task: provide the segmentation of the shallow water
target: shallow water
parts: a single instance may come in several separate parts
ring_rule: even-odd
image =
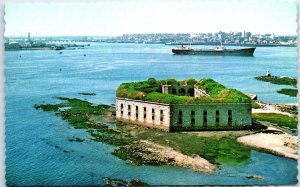
[[[74,129],[64,121],[53,114],[37,110],[32,107],[35,104],[60,102],[54,97],[60,96],[81,98],[96,103],[111,104],[115,102],[115,90],[120,83],[130,81],[138,81],[153,77],[160,79],[170,78],[183,79],[193,77],[198,79],[208,77],[212,78],[229,87],[235,88],[245,92],[257,94],[259,100],[271,103],[297,103],[296,98],[276,93],[276,90],[289,86],[278,85],[257,81],[253,77],[265,74],[266,69],[269,68],[272,74],[297,77],[296,48],[285,47],[257,48],[253,57],[180,56],[171,54],[170,50],[171,46],[159,45],[125,44],[92,44],[84,50],[64,50],[62,54],[56,51],[11,51],[5,53],[6,77],[6,173],[6,177],[8,185],[77,185],[102,184],[102,177],[120,178],[124,179],[139,178],[152,185],[157,184],[293,184],[297,182],[297,161],[255,151],[251,151],[251,157],[246,164],[239,166],[224,165],[223,169],[211,175],[196,173],[188,169],[173,167],[132,166],[110,154],[114,150],[113,146],[91,141],[77,142],[69,142],[67,139],[73,136],[88,139],[89,135],[83,130]],[[264,175],[264,180],[247,179],[247,175]],[[96,96],[90,96],[80,95],[81,92],[96,93]]]

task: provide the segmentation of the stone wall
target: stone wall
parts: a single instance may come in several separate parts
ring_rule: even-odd
[[[167,104],[155,103],[150,102],[133,100],[129,99],[117,98],[116,107],[116,116],[117,120],[122,121],[127,121],[131,123],[137,124],[154,128],[162,129],[168,131],[169,131],[170,127],[170,105]]]
[[[163,85],[166,86],[168,86],[168,93],[171,94],[183,96],[194,96],[194,85],[169,85],[171,86],[167,85]]]
[[[250,103],[231,103],[233,104],[227,103],[205,103],[197,105],[172,105],[171,110],[171,122],[172,126],[171,129],[176,130],[190,130],[213,129],[241,129],[252,124],[251,105]]]
[[[194,90],[194,97],[198,98],[201,97],[205,97],[209,96],[205,91],[195,87]]]
[[[162,129],[167,131],[188,130],[210,130],[219,129],[223,130],[230,129],[242,129],[252,125],[251,103],[207,103],[191,105],[173,105],[158,103],[143,101],[120,98],[117,98],[116,109],[116,117],[118,121],[124,121],[148,127]]]
[[[169,85],[162,85],[162,93],[165,94],[171,94],[172,93],[171,88],[173,86]]]

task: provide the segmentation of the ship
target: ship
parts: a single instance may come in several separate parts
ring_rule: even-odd
[[[228,49],[221,45],[222,46],[217,46],[216,48],[208,49],[196,49],[189,47],[184,47],[182,44],[177,47],[178,48],[173,48],[172,51],[174,54],[185,55],[211,55],[230,56],[253,56],[256,47],[246,48]]]

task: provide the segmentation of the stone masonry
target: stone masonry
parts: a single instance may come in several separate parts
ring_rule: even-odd
[[[185,130],[213,130],[220,129],[224,130],[229,129],[240,129],[252,125],[251,108],[251,103],[206,103],[194,105],[182,105],[166,104],[121,98],[117,98],[116,111],[116,116],[118,121],[123,121],[144,126],[170,131]]]
[[[116,109],[116,116],[117,120],[122,121],[126,121],[132,123],[150,127],[155,128],[156,128],[168,131],[170,130],[170,105],[166,104],[158,103],[146,102],[148,101],[133,100],[121,98],[117,98]]]

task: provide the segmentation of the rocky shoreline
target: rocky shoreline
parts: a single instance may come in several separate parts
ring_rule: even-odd
[[[191,169],[194,171],[204,173],[212,173],[218,168],[205,159],[197,155],[193,157],[191,156],[185,155],[167,146],[165,146],[146,140],[141,140],[129,145],[121,147],[119,149],[126,149],[125,151],[130,153],[129,161],[131,159],[131,164],[136,164],[135,160],[139,159],[144,164],[155,163],[155,165],[164,165],[177,166]],[[136,158],[132,160],[131,158]]]
[[[259,133],[240,137],[236,140],[240,143],[255,149],[264,151],[269,152],[276,155],[298,160],[298,140],[297,136],[292,136],[277,129],[273,128],[268,128],[274,130],[280,133],[281,134],[275,133],[277,134],[271,133],[273,134],[265,133]]]
[[[261,101],[258,101],[255,103],[259,104],[261,110],[253,109],[252,108],[252,113],[255,112],[253,113],[259,112],[257,113],[268,112],[282,113],[290,116],[293,115],[298,115],[298,105],[297,103],[293,104],[271,104],[265,103]]]

